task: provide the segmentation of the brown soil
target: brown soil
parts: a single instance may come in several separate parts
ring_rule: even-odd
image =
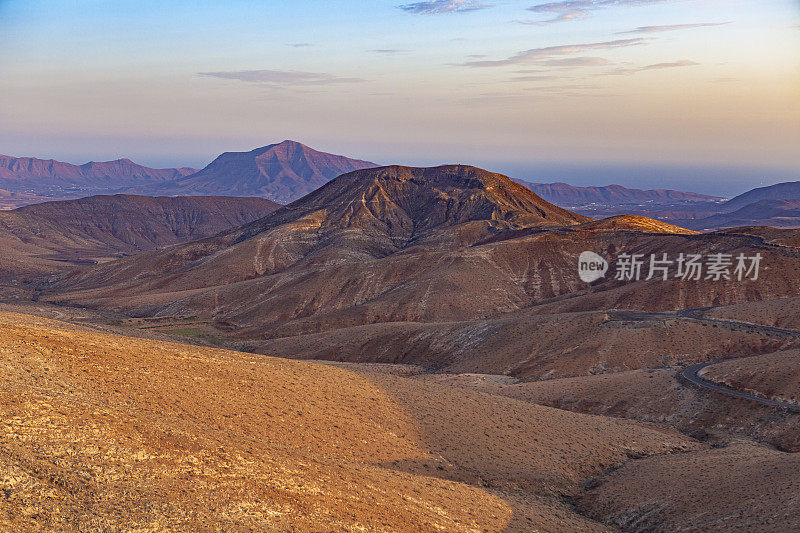
[[[0,467],[3,475],[0,496],[0,524],[10,529],[279,530],[348,530],[369,529],[398,531],[603,530],[561,503],[561,494],[577,495],[581,482],[630,458],[700,448],[684,437],[623,422],[559,411],[494,396],[410,382],[394,375],[355,372],[335,367],[101,333],[29,315],[2,313],[0,317]]]
[[[581,509],[604,522],[627,531],[703,531],[726,532],[741,531],[764,532],[800,531],[800,500],[796,497],[800,490],[800,454],[789,454],[745,443],[714,451],[648,458],[626,466],[601,478],[579,505]]]

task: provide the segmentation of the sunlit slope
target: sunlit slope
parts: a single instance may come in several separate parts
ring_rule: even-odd
[[[587,478],[630,458],[687,449],[697,446],[677,435],[654,431],[629,423],[535,407],[513,400],[314,364],[110,335],[30,316],[4,313],[0,317],[0,470],[4,497],[0,499],[0,526],[12,529],[171,529],[340,530],[379,529],[395,531],[496,531],[521,528],[521,518],[544,530],[603,529],[562,505],[559,494],[575,493]]]

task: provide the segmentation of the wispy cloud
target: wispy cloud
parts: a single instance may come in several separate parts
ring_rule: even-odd
[[[430,0],[432,1],[418,2],[398,6],[398,8],[409,13],[420,14],[436,14],[461,13],[475,11],[491,7],[491,5],[474,0]]]
[[[627,75],[645,71],[667,69],[672,68],[696,66],[701,64],[690,60],[680,60],[673,62],[666,62],[647,65],[639,67],[629,68],[620,68],[609,72],[609,74],[616,75]]]
[[[287,43],[287,46],[297,48],[299,48],[310,47],[314,45],[311,43],[303,42],[300,42],[296,43]]]
[[[561,76],[552,75],[544,74],[537,74],[539,75],[534,75],[518,76],[510,79],[511,81],[520,82],[537,82],[559,80],[568,79]]]
[[[633,38],[631,39],[622,39],[611,41],[594,43],[563,45],[532,49],[525,51],[519,53],[506,59],[496,60],[489,60],[469,61],[461,65],[472,67],[494,67],[525,63],[540,63],[548,61],[561,56],[568,56],[575,55],[594,50],[621,48],[644,44],[647,40],[643,38]]]
[[[354,83],[366,81],[360,78],[346,77],[340,77],[325,73],[318,73],[288,70],[243,70],[239,71],[199,72],[199,76],[241,81],[252,83],[259,83],[274,86],[299,86],[322,85],[342,83]]]
[[[649,5],[670,0],[565,0],[563,1],[551,2],[540,4],[527,8],[528,11],[539,14],[545,14],[552,17],[549,19],[538,21],[516,21],[525,24],[540,25],[571,21],[588,17],[592,11],[604,8],[613,7],[625,7]]]
[[[614,94],[602,90],[602,87],[595,84],[567,83],[562,84],[525,87],[523,90],[534,97],[539,97],[548,99],[557,98],[579,98],[584,99],[588,97],[597,98],[602,98],[615,96]]]
[[[711,23],[677,24],[673,25],[647,26],[639,27],[633,30],[618,32],[619,35],[630,34],[645,34],[666,32],[707,27],[712,27],[725,25],[733,23],[730,21],[727,22]]]
[[[543,65],[554,67],[588,67],[605,66],[611,64],[611,61],[601,57],[569,57],[571,58],[553,59],[547,60],[539,62]]]
[[[565,98],[608,97],[616,95],[606,92],[601,92],[602,87],[598,85],[589,83],[557,83],[548,85],[536,85],[524,87],[517,91],[489,92],[463,99],[463,104],[488,104],[521,103],[528,102],[532,99],[543,99],[550,100],[554,98]],[[559,81],[557,77],[540,81]]]
[[[373,49],[371,50],[367,50],[368,52],[386,55],[395,55],[409,53],[411,50],[397,49]]]
[[[600,86],[593,84],[582,84],[577,83],[573,84],[567,84],[543,86],[533,86],[522,89],[529,92],[549,92],[560,93],[570,91],[592,91],[600,88]]]

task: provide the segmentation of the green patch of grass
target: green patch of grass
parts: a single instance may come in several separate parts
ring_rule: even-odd
[[[196,328],[185,328],[183,329],[175,329],[163,330],[164,332],[194,339],[202,340],[216,346],[223,346],[223,340],[200,329]]]

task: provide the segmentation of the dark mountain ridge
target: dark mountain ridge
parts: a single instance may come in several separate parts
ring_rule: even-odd
[[[373,163],[315,150],[295,141],[288,140],[244,152],[225,152],[203,169],[193,174],[181,177],[172,182],[152,185],[137,189],[141,193],[149,194],[153,193],[171,195],[216,195],[259,196],[281,203],[289,203],[318,188],[337,176],[356,170],[378,166]]]
[[[209,197],[150,197],[126,195],[101,195],[72,200],[41,203],[7,211],[0,211],[0,247],[4,251],[0,261],[0,274],[49,272],[75,263],[90,262],[208,237],[228,229],[261,218],[278,207],[274,202],[259,198]]]
[[[648,203],[663,204],[673,204],[703,202],[715,202],[721,200],[717,197],[695,193],[663,189],[649,190],[633,189],[614,184],[605,186],[578,187],[559,182],[555,183],[534,183],[521,180],[515,180],[528,188],[549,202],[566,207],[575,207],[595,204],[612,205],[624,205],[629,204],[636,205]]]
[[[155,169],[139,165],[127,158],[104,162],[90,162],[80,165],[71,164],[50,159],[46,160],[29,157],[15,157],[0,155],[0,188],[13,191],[34,190],[38,191],[59,190],[121,189],[146,183],[171,181],[190,174],[197,170],[189,168],[177,168]]]
[[[800,228],[800,200],[780,199],[766,199],[747,204],[733,211],[720,213],[712,216],[686,222],[687,226],[703,231],[709,231],[721,229],[748,226],[769,226],[779,228]]]
[[[800,181],[786,182],[758,188],[748,191],[722,204],[727,211],[732,211],[763,200],[800,200]]]

